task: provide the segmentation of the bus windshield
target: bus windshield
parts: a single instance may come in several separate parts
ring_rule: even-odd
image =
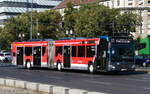
[[[130,62],[131,60],[131,63],[134,59],[134,48],[132,44],[112,44],[111,49],[111,53],[112,59],[111,57],[112,62],[117,61],[115,62],[128,61]]]

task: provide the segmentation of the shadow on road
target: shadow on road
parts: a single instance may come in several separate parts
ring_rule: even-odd
[[[115,76],[119,76],[132,75],[136,75],[147,74],[150,72],[143,70],[145,71],[140,70],[142,71],[131,71],[117,72],[97,72],[93,74],[89,73],[88,71],[82,70],[78,70],[64,69],[60,71],[55,70],[57,69],[42,68],[35,67],[28,70],[35,71],[33,70],[44,71],[49,71],[58,72],[69,73],[73,74],[74,73],[83,74],[96,75],[100,75]],[[21,68],[17,68],[19,69],[23,69],[27,70],[29,69]]]

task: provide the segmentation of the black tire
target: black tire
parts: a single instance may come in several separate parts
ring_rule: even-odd
[[[88,64],[88,69],[89,73],[94,74],[96,72],[96,68],[93,63],[89,63],[91,64]]]

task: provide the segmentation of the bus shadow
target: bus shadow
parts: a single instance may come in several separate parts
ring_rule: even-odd
[[[107,75],[110,76],[108,75],[113,76],[122,76],[131,75],[135,75],[148,74],[148,71],[126,71],[122,72],[97,72],[96,75]]]
[[[131,71],[117,72],[103,72],[89,73],[88,71],[82,70],[67,69],[62,69],[64,70],[59,71],[55,69],[45,68],[35,67],[30,69],[20,68],[17,69],[21,69],[29,70],[33,71],[31,70],[45,71],[60,72],[65,73],[69,73],[74,74],[72,73],[81,74],[95,75],[99,75],[114,76],[119,76],[132,75],[136,75],[147,74],[150,72],[146,71]]]

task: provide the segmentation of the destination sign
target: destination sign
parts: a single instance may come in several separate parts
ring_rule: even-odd
[[[130,38],[112,38],[111,41],[111,43],[131,43],[132,41],[132,39]]]

